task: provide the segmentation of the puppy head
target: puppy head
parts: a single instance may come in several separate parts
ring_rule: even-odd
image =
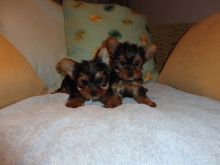
[[[138,79],[142,77],[142,70],[143,64],[149,60],[153,55],[156,50],[156,46],[152,44],[147,46],[147,47],[138,46],[135,44],[124,42],[125,43],[120,43],[116,48],[114,52],[111,57],[111,65],[112,67],[118,75],[120,79],[125,80],[133,80]]]
[[[105,64],[98,61],[83,61],[83,62],[79,64],[76,78],[77,77],[76,81],[77,89],[83,98],[88,99],[98,100],[105,95],[108,89],[109,85],[109,75],[110,71],[109,67]]]
[[[109,85],[109,78],[110,70],[108,65],[98,60],[97,61],[93,60],[89,61],[83,61],[80,63],[78,63],[72,60],[68,59],[63,59],[57,64],[57,68],[58,72],[63,74],[66,76],[68,76],[75,81],[76,87],[75,87],[82,97],[87,100],[91,99],[96,100],[98,100],[103,97],[106,93],[108,89]]]
[[[154,54],[157,48],[154,44],[150,44],[145,47],[138,46],[134,44],[126,42],[122,43],[119,42],[116,38],[110,37],[103,42],[103,43],[102,47],[101,47],[96,55],[96,59],[99,59],[109,61],[109,64],[115,71],[118,75],[120,79],[127,80],[132,80],[141,78],[142,74],[142,70],[143,64],[149,60]]]

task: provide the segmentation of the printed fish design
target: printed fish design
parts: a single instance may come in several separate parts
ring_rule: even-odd
[[[94,22],[98,22],[102,20],[102,17],[99,15],[91,15],[90,18],[91,21]]]
[[[146,35],[141,35],[140,38],[141,44],[144,46],[148,44],[148,39]]]
[[[80,8],[84,6],[84,3],[80,2],[78,2],[74,4],[71,6],[75,8]]]
[[[83,30],[79,30],[81,31],[76,32],[75,37],[77,41],[79,41],[85,37],[86,32]]]
[[[132,20],[128,18],[124,18],[123,20],[122,18],[122,23],[129,26],[133,24],[133,21]]]

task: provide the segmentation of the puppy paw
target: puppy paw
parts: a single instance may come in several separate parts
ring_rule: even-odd
[[[135,100],[139,103],[145,104],[149,106],[154,108],[155,107],[157,106],[155,102],[154,102],[148,98],[139,98]]]
[[[83,103],[82,99],[78,98],[72,98],[74,99],[69,99],[65,105],[70,108],[76,108],[84,105],[84,101]]]
[[[148,105],[154,108],[155,107],[157,106],[155,102],[152,101],[148,102],[147,106]]]
[[[122,104],[122,98],[119,96],[112,96],[110,97],[109,97],[105,103],[104,107],[107,108],[114,108]]]

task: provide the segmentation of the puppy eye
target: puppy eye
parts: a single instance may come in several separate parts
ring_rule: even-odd
[[[136,62],[132,65],[134,65],[134,67],[140,67],[140,62]]]
[[[97,78],[95,81],[96,84],[100,85],[104,80],[104,79],[100,77],[101,78]]]
[[[120,62],[121,67],[122,66],[125,66],[126,63],[124,62]]]
[[[81,86],[85,87],[89,85],[89,81],[87,80],[82,80],[80,84],[81,84]]]

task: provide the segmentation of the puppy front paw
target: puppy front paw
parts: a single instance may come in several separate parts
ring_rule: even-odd
[[[148,98],[143,97],[145,98],[140,97],[142,98],[136,98],[136,101],[139,103],[145,104],[149,106],[154,108],[155,107],[157,106],[155,102],[154,102]]]
[[[110,97],[109,97],[105,103],[104,107],[107,108],[114,108],[122,104],[122,98],[119,96],[112,96]]]
[[[148,101],[147,105],[148,105],[154,108],[155,107],[157,106],[156,103],[150,100],[151,101]]]
[[[73,99],[69,99],[65,105],[70,108],[76,108],[84,105],[84,101],[83,103],[82,99],[78,98],[71,98]]]

